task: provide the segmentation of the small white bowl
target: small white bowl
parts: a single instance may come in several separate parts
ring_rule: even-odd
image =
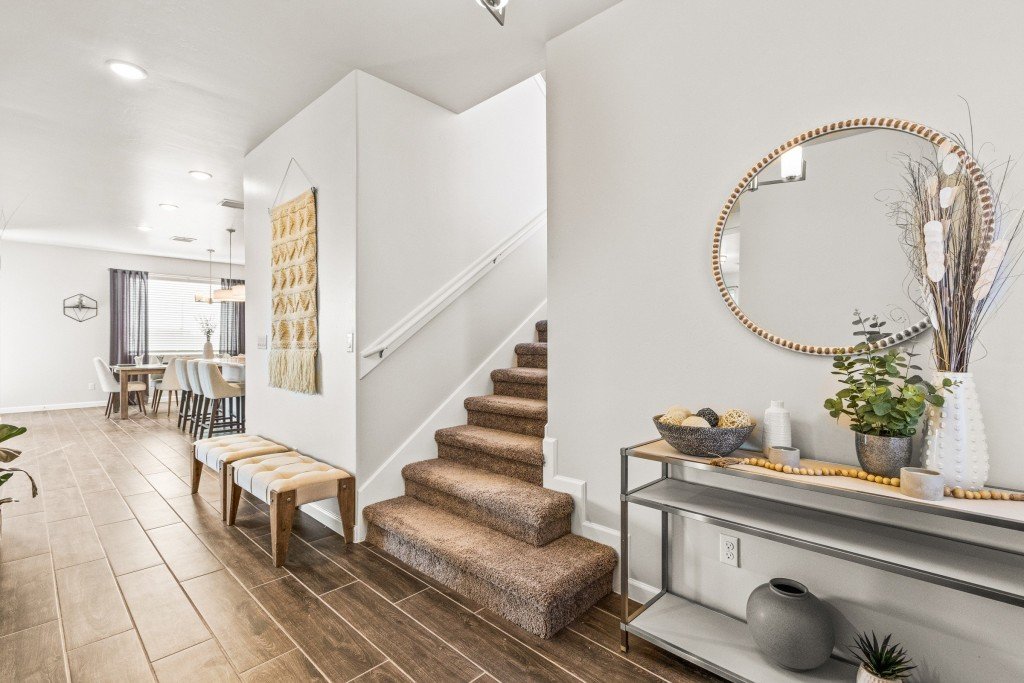
[[[943,476],[935,470],[913,467],[903,467],[900,471],[900,489],[903,494],[911,497],[926,500],[941,500],[944,496],[944,490],[945,484]]]
[[[769,447],[767,455],[770,463],[775,464],[779,464],[796,468],[800,466],[800,450],[794,447],[776,446],[778,447]]]

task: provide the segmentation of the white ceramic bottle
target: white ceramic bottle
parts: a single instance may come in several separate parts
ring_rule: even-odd
[[[784,406],[784,401],[771,401],[770,407],[765,410],[763,425],[763,449],[766,454],[769,448],[777,446],[783,446],[788,447],[792,446],[790,413]]]

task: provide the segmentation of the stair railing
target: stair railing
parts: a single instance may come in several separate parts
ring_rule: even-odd
[[[532,219],[525,225],[466,268],[388,330],[360,353],[360,378],[363,378],[413,336],[431,320],[453,303],[476,282],[482,278],[537,232],[546,227],[546,209]]]

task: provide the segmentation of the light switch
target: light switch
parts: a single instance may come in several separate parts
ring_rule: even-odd
[[[265,335],[259,335],[257,342],[257,348],[262,349],[268,349],[268,335],[264,334]]]
[[[350,333],[346,335],[347,345],[347,351],[351,353],[354,351],[354,334]]]

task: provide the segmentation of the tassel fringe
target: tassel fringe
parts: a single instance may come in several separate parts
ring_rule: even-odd
[[[317,394],[316,369],[317,349],[275,349],[270,352],[269,361],[269,386],[309,394]]]

